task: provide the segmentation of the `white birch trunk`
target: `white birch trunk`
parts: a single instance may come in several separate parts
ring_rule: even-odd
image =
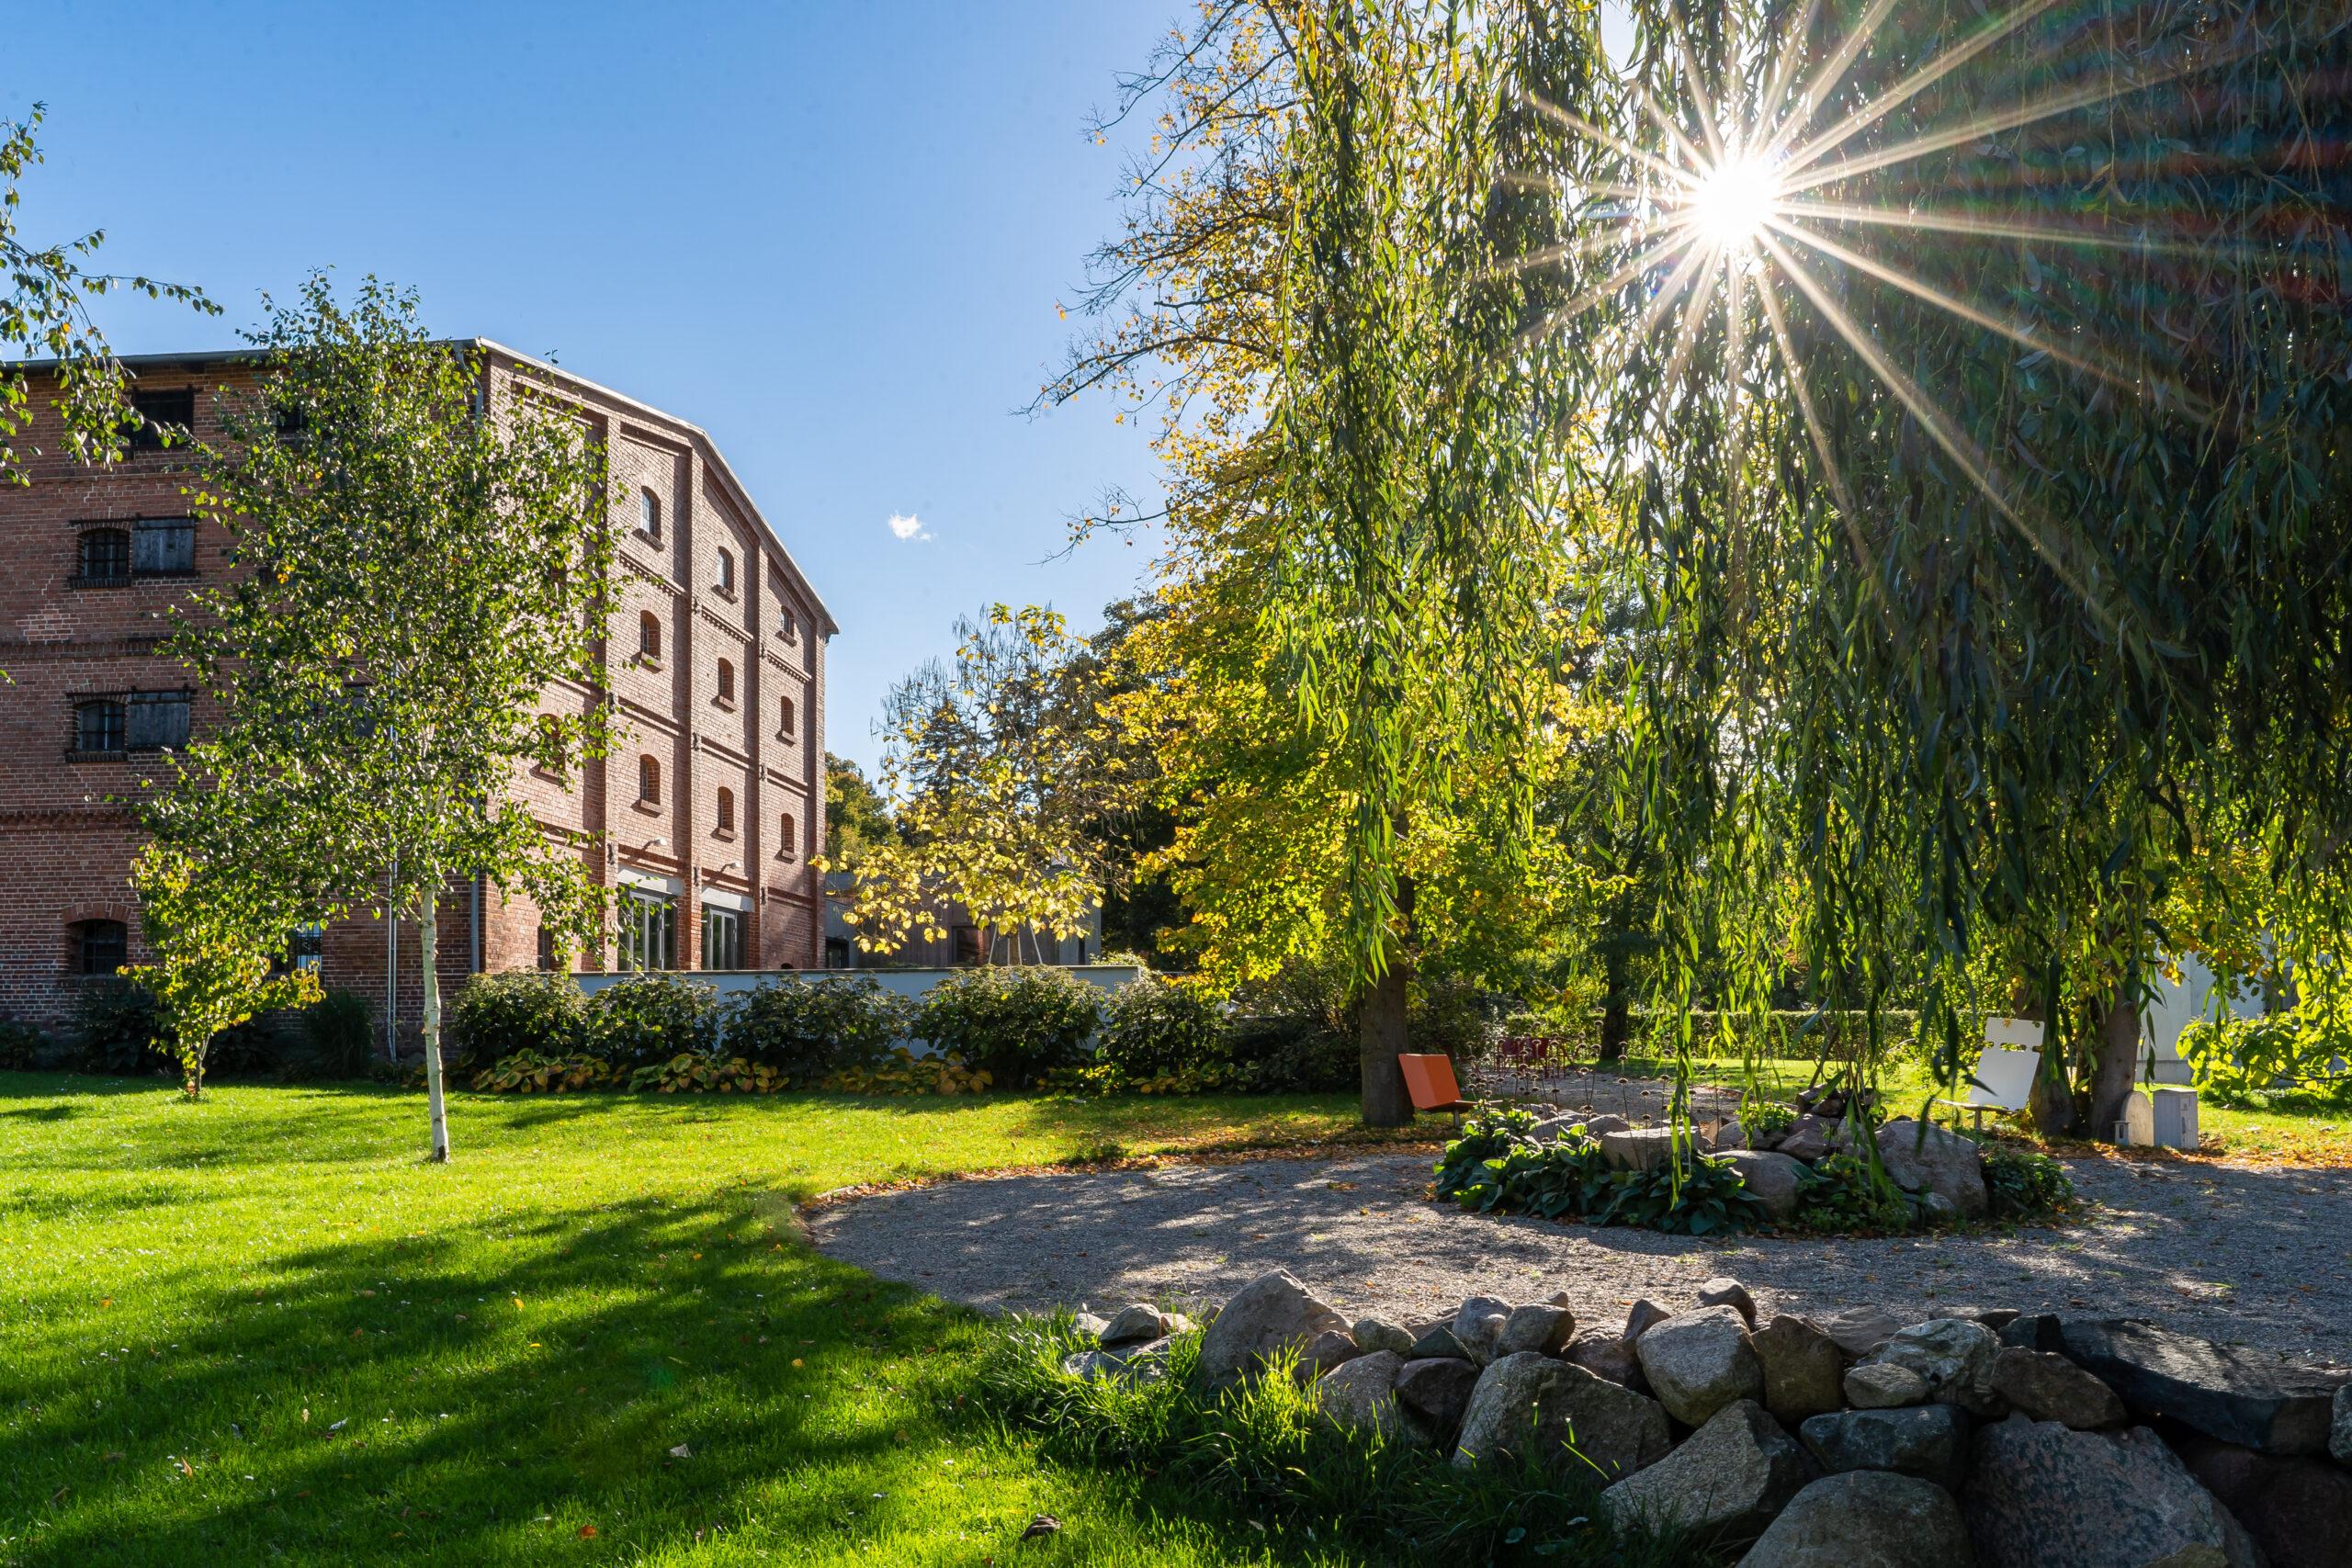
[[[423,967],[422,988],[424,1048],[431,1132],[431,1160],[446,1164],[450,1158],[440,1044],[440,998],[437,976],[437,947],[435,893],[430,884],[421,897],[419,952]]]

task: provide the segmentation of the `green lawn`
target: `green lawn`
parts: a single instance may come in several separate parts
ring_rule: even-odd
[[[1067,1100],[456,1096],[451,1111],[456,1163],[425,1164],[423,1097],[374,1089],[220,1086],[190,1105],[163,1084],[0,1074],[0,1564],[893,1562],[1173,1563],[1339,1561],[1231,1517],[1159,1516],[1148,1481],[1051,1466],[957,1407],[983,1331],[969,1314],[816,1256],[794,1237],[793,1203],[843,1184],[1128,1151],[1349,1135],[1349,1099]],[[1066,1527],[1046,1543],[1015,1544],[1041,1511]]]

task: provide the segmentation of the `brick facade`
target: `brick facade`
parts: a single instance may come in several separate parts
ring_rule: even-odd
[[[611,455],[620,586],[604,666],[621,730],[611,753],[557,776],[528,768],[513,786],[547,827],[584,834],[589,874],[610,891],[633,886],[674,902],[673,968],[704,968],[701,909],[707,904],[735,913],[746,968],[820,966],[822,900],[810,860],[823,852],[825,658],[835,623],[703,431],[618,394],[481,342],[488,376],[503,379],[525,366],[571,400]],[[138,526],[187,515],[187,468],[175,451],[141,451],[107,470],[42,458],[28,488],[0,491],[0,666],[14,681],[0,684],[0,1015],[54,1024],[70,1011],[88,937],[105,942],[107,920],[124,924],[130,963],[146,957],[127,875],[138,833],[120,800],[164,767],[144,748],[81,750],[76,703],[123,702],[132,743],[170,733],[189,676],[155,655],[170,607],[195,585],[221,581],[227,538],[217,527]],[[526,898],[459,884],[442,899],[437,922],[444,984],[474,971],[537,966],[537,914]],[[421,1010],[413,927],[368,917],[338,922],[321,938],[321,977],[385,1007],[387,950],[398,941],[397,1017],[413,1026]],[[131,360],[140,392],[192,389],[198,434],[210,434],[214,389],[235,387],[244,374],[230,355]],[[61,449],[47,388],[35,377],[37,417],[17,446]],[[565,682],[541,694],[541,711],[580,711],[595,694]],[[185,712],[199,731],[209,715],[199,700]],[[649,617],[659,655],[640,653]],[[659,786],[648,798],[649,758]]]

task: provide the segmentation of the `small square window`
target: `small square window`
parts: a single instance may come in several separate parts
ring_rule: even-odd
[[[129,445],[133,451],[163,449],[167,434],[174,442],[184,441],[195,420],[195,393],[193,388],[169,390],[133,390],[128,398],[136,421],[129,430]]]
[[[108,919],[84,920],[70,928],[73,939],[72,962],[75,974],[100,976],[115,974],[127,964],[127,927],[123,921]]]
[[[118,753],[125,749],[126,707],[122,701],[111,697],[81,701],[74,705],[74,750],[84,753]]]
[[[141,519],[134,525],[131,549],[132,572],[140,576],[191,576],[195,570],[195,524],[188,518]]]

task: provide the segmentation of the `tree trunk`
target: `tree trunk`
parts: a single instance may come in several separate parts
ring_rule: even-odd
[[[440,1045],[440,998],[437,974],[437,945],[435,893],[430,885],[421,897],[419,949],[423,969],[422,986],[424,1049],[431,1133],[431,1160],[445,1164],[450,1159]]]
[[[1398,1127],[1410,1124],[1415,1113],[1396,1057],[1409,1047],[1407,1027],[1408,964],[1399,953],[1364,993],[1360,1011],[1360,1060],[1362,1081],[1362,1119],[1366,1127]]]
[[[1606,995],[1600,1035],[1599,1058],[1605,1064],[1622,1059],[1630,1032],[1630,1018],[1626,956],[1617,945],[1611,942],[1604,956]]]
[[[2129,1099],[2133,1090],[2139,1062],[2141,1019],[2131,975],[2119,980],[2108,1009],[2092,1076],[2089,1136],[2098,1140],[2113,1140],[2117,1124],[2124,1120]]]

